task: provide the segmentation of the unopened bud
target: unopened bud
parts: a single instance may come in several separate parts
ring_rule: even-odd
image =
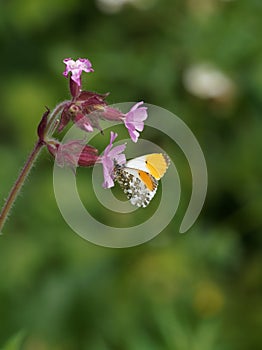
[[[56,140],[50,140],[46,144],[49,151],[56,159],[57,165],[61,167],[68,166],[74,167],[81,166],[85,167],[94,166],[98,158],[98,150],[90,145],[86,145],[84,140],[76,140],[70,141],[64,144],[62,144]]]
[[[48,116],[50,112],[50,111],[47,107],[47,111],[44,113],[40,122],[37,129],[37,133],[39,138],[39,141],[43,143],[44,141],[45,134],[47,123]]]

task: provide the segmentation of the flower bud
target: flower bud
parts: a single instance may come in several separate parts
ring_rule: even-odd
[[[70,141],[64,144],[62,144],[56,140],[49,140],[46,144],[49,152],[56,158],[56,162],[58,166],[62,167],[66,166],[75,167],[80,166],[85,167],[94,166],[98,158],[98,150],[90,145],[86,145],[84,140],[76,140]]]
[[[37,129],[37,133],[39,138],[39,141],[43,143],[44,141],[45,134],[47,123],[47,118],[50,112],[50,111],[47,107],[47,111],[44,113],[40,122]]]
[[[70,104],[67,104],[64,108],[61,114],[61,115],[57,131],[60,133],[66,127],[69,122],[71,118],[71,112],[69,110]]]

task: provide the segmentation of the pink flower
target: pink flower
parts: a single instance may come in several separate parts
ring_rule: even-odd
[[[125,117],[124,122],[126,127],[133,142],[137,142],[139,136],[140,136],[139,132],[143,131],[144,127],[144,120],[146,120],[148,116],[147,113],[147,107],[138,107],[144,103],[145,102],[141,101],[134,105],[129,112],[124,115]]]
[[[117,146],[113,148],[112,148],[114,140],[116,139],[117,135],[116,133],[111,132],[110,135],[110,141],[109,145],[105,148],[103,156],[100,159],[101,164],[102,162],[104,179],[103,186],[105,188],[110,188],[114,186],[114,178],[113,171],[115,164],[116,163],[120,165],[126,163],[126,158],[124,154],[122,153],[125,149],[126,145],[125,144]]]
[[[67,77],[70,71],[72,73],[71,78],[80,88],[81,86],[81,77],[82,71],[84,71],[88,73],[93,71],[91,62],[87,59],[83,59],[79,58],[79,59],[75,61],[70,58],[66,58],[68,59],[64,59],[63,61],[66,65],[65,71],[63,73],[64,76]]]
[[[98,118],[105,119],[111,121],[123,121],[126,127],[133,142],[137,142],[139,136],[140,136],[139,132],[141,132],[144,128],[144,121],[148,116],[147,111],[147,107],[138,107],[145,102],[141,101],[134,105],[128,113],[124,114],[119,110],[115,108],[108,106],[103,106],[101,105],[97,107],[97,114],[96,114]]]

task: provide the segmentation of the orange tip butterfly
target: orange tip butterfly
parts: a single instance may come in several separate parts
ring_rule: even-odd
[[[160,153],[152,153],[129,160],[123,165],[116,164],[114,171],[114,178],[126,194],[132,205],[139,207],[146,207],[150,202],[154,196],[157,190],[158,182],[164,175],[170,163],[170,161],[167,155]]]

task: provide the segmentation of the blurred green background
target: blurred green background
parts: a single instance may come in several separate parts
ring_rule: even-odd
[[[0,348],[18,349],[22,338],[24,350],[57,350],[87,349],[96,350],[128,350],[132,349],[151,350],[231,350],[258,349],[262,347],[261,331],[262,323],[261,282],[262,164],[261,160],[262,142],[262,46],[260,36],[262,29],[262,0],[236,1],[208,0],[36,0],[0,0],[0,33],[1,43],[0,194],[1,206],[36,138],[35,129],[46,105],[53,108],[58,102],[68,98],[67,80],[61,74],[64,68],[62,61],[65,57],[89,57],[96,72],[85,76],[84,83],[87,89],[102,92],[110,91],[109,102],[143,101],[163,107],[178,115],[187,123],[198,139],[206,158],[209,176],[209,187],[206,203],[200,217],[187,234],[177,234],[187,204],[191,187],[188,166],[180,150],[163,138],[158,140],[174,156],[183,186],[182,200],[176,217],[158,237],[143,245],[126,249],[112,249],[96,246],[83,240],[68,227],[61,216],[55,201],[52,184],[52,158],[44,151],[41,155],[15,206],[0,241]],[[82,191],[88,196],[89,186],[82,183]]]

